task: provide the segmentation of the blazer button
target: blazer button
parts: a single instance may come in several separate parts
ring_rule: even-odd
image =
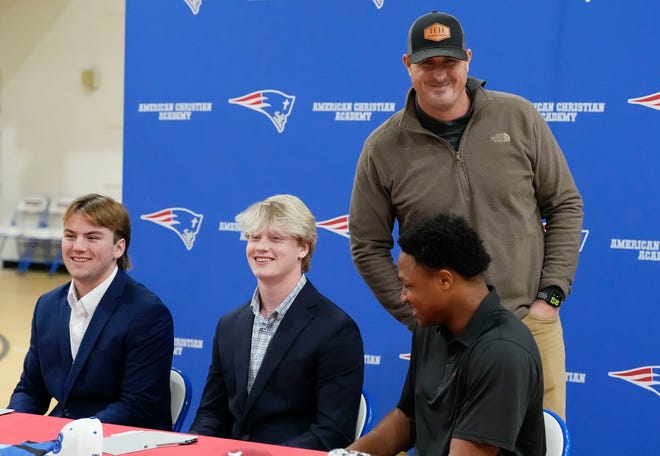
[[[69,409],[64,409],[62,413],[64,416],[69,417],[70,413]]]
[[[242,440],[247,441],[249,441],[250,438],[249,434],[246,434],[242,436]]]

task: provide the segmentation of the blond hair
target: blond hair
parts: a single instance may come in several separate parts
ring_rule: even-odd
[[[235,219],[243,233],[248,237],[266,228],[281,234],[294,237],[301,245],[308,244],[309,250],[307,254],[302,260],[301,268],[303,273],[309,270],[312,256],[318,237],[314,216],[304,203],[296,196],[285,194],[272,196],[262,201],[255,203],[237,215]]]

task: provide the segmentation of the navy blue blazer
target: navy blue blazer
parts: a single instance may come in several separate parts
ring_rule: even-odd
[[[353,442],[364,371],[363,342],[357,325],[346,313],[321,294],[307,281],[282,320],[270,343],[249,396],[247,386],[254,315],[249,302],[223,316],[218,323],[213,344],[212,360],[200,405],[190,431],[191,433],[327,451],[333,448],[344,447]]]
[[[20,380],[13,393],[8,407],[21,412],[43,414],[47,412],[52,397],[58,401],[50,415],[74,419],[95,416],[103,422],[159,429],[171,429],[169,379],[173,350],[173,320],[170,312],[160,299],[145,287],[132,279],[119,269],[116,276],[101,300],[85,333],[75,360],[72,360],[69,331],[70,306],[67,301],[69,282],[41,296],[36,303],[32,323],[31,339]]]

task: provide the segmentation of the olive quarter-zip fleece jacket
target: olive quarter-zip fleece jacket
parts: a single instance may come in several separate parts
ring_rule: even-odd
[[[394,245],[392,231],[397,220],[401,233],[422,219],[440,212],[447,212],[463,216],[480,235],[493,261],[486,273],[487,282],[496,287],[503,306],[521,318],[526,314],[539,289],[552,285],[558,286],[568,296],[577,265],[583,217],[582,200],[562,152],[546,122],[530,102],[516,95],[483,89],[483,81],[469,78],[467,84],[473,99],[474,110],[461,138],[459,149],[455,150],[449,143],[422,127],[415,110],[415,91],[411,88],[404,107],[372,132],[365,142],[357,166],[349,213],[349,229],[353,259],[358,270],[381,304],[396,318],[412,328],[415,324],[410,308],[401,303],[399,282],[391,250]]]

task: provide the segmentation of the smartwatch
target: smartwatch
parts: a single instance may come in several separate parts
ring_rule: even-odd
[[[540,290],[537,295],[537,299],[541,299],[545,301],[550,305],[557,308],[561,306],[562,303],[565,298],[564,294],[559,287],[554,286],[550,286]]]

